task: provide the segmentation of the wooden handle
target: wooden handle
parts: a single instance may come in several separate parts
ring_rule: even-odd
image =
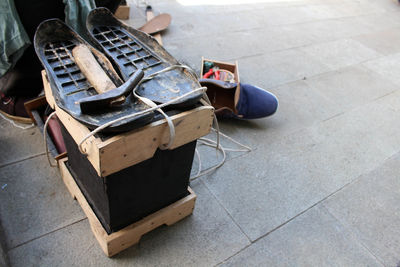
[[[92,53],[88,47],[83,44],[81,44],[72,49],[72,54],[74,57],[76,63],[89,82],[93,85],[98,94],[101,94],[108,91],[116,88],[115,84],[112,81],[108,76],[94,57]],[[113,104],[124,103],[126,99],[125,96],[122,96],[117,99],[113,100]]]
[[[96,91],[100,94],[112,89],[117,88],[101,67],[97,61],[94,57],[90,50],[86,45],[80,44],[73,49],[72,52],[76,63],[86,77],[88,81],[92,84]]]
[[[146,9],[146,17],[147,21],[149,21],[154,18],[154,14],[152,10],[151,6],[148,6]],[[157,41],[161,46],[162,44],[161,34],[159,33],[155,34],[153,36]]]

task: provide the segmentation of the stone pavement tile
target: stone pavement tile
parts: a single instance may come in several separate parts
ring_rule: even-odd
[[[383,77],[368,69],[361,66],[354,66],[343,68],[337,71],[331,72],[313,77],[305,81],[310,87],[333,102],[334,104],[341,112],[346,111],[385,95],[400,88],[389,82]]]
[[[400,208],[398,204],[400,201],[400,181],[398,178],[400,158],[399,154],[396,155],[371,172],[362,176],[353,183],[330,197],[322,203],[329,211],[336,218],[353,232],[364,246],[380,260],[386,266],[398,266],[400,262],[400,227],[399,223],[400,217]]]
[[[221,120],[220,124],[222,131],[235,138],[255,148],[260,144],[274,143],[277,137],[287,135],[339,114],[341,111],[333,102],[313,88],[309,87],[305,81],[298,81],[270,89],[264,85],[263,77],[259,77],[259,79],[250,82],[267,89],[277,96],[279,100],[279,104],[277,112],[270,117],[262,119],[248,121],[228,120]]]
[[[300,162],[299,157],[291,156],[288,149],[272,143],[267,151],[259,147],[254,151],[244,156],[230,160],[222,167],[212,174],[203,178],[209,188],[230,214],[235,221],[253,241],[267,233],[317,202],[329,193],[320,188],[321,181],[315,181],[307,172],[306,166]]]
[[[400,52],[400,28],[396,27],[388,30],[380,31],[375,33],[362,35],[351,38],[370,48],[384,55],[394,54]]]
[[[320,19],[327,19],[337,17],[332,7],[334,5],[311,5],[307,6],[299,5],[297,6],[289,6],[268,8],[261,8],[252,10],[254,19],[259,22],[259,25],[288,25],[293,24],[304,23],[314,21]]]
[[[1,132],[0,139],[0,151],[3,151],[0,154],[0,166],[36,155],[44,152],[45,150],[42,136],[39,130],[35,127],[25,130],[15,127],[11,123],[0,117],[0,128]],[[28,126],[25,124],[21,124],[23,127]]]
[[[209,266],[217,264],[247,246],[250,242],[230,218],[210,193],[200,181],[195,181],[191,186],[198,196],[194,214],[172,226],[159,228],[143,236],[139,244],[130,248],[110,259],[104,255],[92,234],[87,220],[74,224],[14,249],[9,252],[10,260],[13,266],[130,266],[186,266],[190,265],[199,266]]]
[[[248,60],[245,58],[252,57],[259,57],[268,52],[279,51],[287,49],[311,44],[312,40],[305,35],[290,26],[272,26],[270,27],[264,27],[260,29],[254,29],[226,32],[225,28],[221,26],[220,32],[203,36],[197,36],[181,38],[179,36],[181,30],[172,27],[163,37],[165,48],[179,61],[191,65],[196,71],[200,70],[201,57],[222,61],[231,61],[238,60],[240,77],[244,77],[241,70],[249,69],[253,72],[258,73],[262,73],[262,69],[255,70],[251,67],[255,64],[247,65]],[[300,58],[304,57],[304,53],[299,52],[292,55]],[[289,55],[283,55],[285,61]],[[284,51],[280,53],[284,53],[291,54]]]
[[[380,58],[366,62],[363,65],[369,69],[379,74],[385,79],[394,83],[397,85],[400,85],[400,53],[396,53],[398,54],[392,54],[385,57]]]
[[[399,5],[400,4],[396,1],[377,1],[367,0],[363,0],[364,2],[368,2],[369,5],[377,7],[378,9],[382,9],[386,12],[397,12],[400,10]]]
[[[223,161],[224,157],[222,151],[216,149],[217,136],[216,132],[212,131],[211,133],[197,141],[197,146],[196,148],[199,155],[195,154],[192,166],[191,177],[193,177],[198,174],[200,167],[201,169],[201,173],[203,173],[209,169],[215,167]],[[246,148],[230,140],[229,139],[229,135],[227,138],[221,130],[219,139],[220,145],[225,149],[225,161],[228,161],[234,158],[238,157],[251,152]],[[213,147],[205,145],[211,141],[215,142]],[[202,139],[210,139],[208,140],[200,140]],[[229,151],[232,149],[237,151]]]
[[[165,1],[154,0],[150,1],[147,1],[147,3],[151,4],[156,11],[162,13],[167,13],[171,14],[173,18],[177,17],[178,18],[184,16],[194,16],[198,14],[210,14],[210,20],[221,14],[225,14],[237,12],[240,10],[245,11],[252,10],[260,7],[260,3],[244,3],[234,4],[230,1],[203,1],[205,0],[197,1],[189,0],[169,1]]]
[[[344,39],[331,42],[317,44],[301,48],[301,50],[310,55],[316,58],[321,62],[322,62],[331,69],[334,70],[344,67],[356,64],[370,59],[374,59],[381,56],[380,54],[356,41],[348,39]]]
[[[169,41],[171,37],[175,40],[180,40],[188,38],[193,38],[202,37],[208,39],[210,49],[213,49],[213,41],[210,41],[210,36],[218,36],[225,33],[245,31],[250,29],[259,28],[260,24],[255,20],[248,20],[253,15],[249,11],[245,11],[238,10],[235,12],[227,13],[223,12],[217,15],[210,14],[207,12],[197,13],[186,16],[180,16],[174,17],[165,35],[166,40]],[[210,17],[210,19],[205,19],[205,17]],[[173,33],[173,37],[169,35]]]
[[[228,260],[221,266],[383,266],[370,252],[361,245],[355,237],[322,207],[318,206],[311,209],[297,217],[292,221],[259,240],[250,246]]]
[[[395,12],[389,11],[391,12],[384,12],[363,16],[355,17],[353,20],[354,23],[364,25],[366,31],[361,31],[356,35],[360,35],[366,33],[371,33],[378,32],[391,29],[396,27],[400,27],[400,23],[399,14],[400,9],[396,1],[387,1],[392,3],[397,6],[397,10]],[[384,38],[382,41],[385,42]],[[378,3],[382,3],[386,1]]]
[[[200,13],[207,13],[214,16],[221,14],[238,12],[238,10],[244,11],[253,10],[264,10],[278,8],[285,8],[293,6],[303,6],[315,4],[321,5],[322,4],[337,4],[343,2],[348,2],[345,0],[322,0],[304,1],[300,0],[290,1],[240,1],[218,0],[185,0],[173,1],[169,0],[165,1],[151,0],[153,1],[146,1],[161,12],[165,12],[179,16],[182,15],[194,15]]]
[[[251,83],[254,81],[258,81],[263,80],[263,85],[267,88],[273,87],[312,76],[329,71],[329,68],[322,62],[312,56],[310,56],[298,49],[290,49],[282,51],[269,53],[260,56],[250,57],[240,60],[240,65],[245,66],[240,72],[241,77],[243,77],[243,82]]]
[[[7,247],[11,248],[72,223],[82,219],[85,217],[66,189],[61,179],[57,168],[50,167],[45,156],[40,156],[34,158],[0,168],[0,185],[5,188],[0,190],[0,216],[2,226],[4,230]]]
[[[314,5],[311,4],[305,5],[274,7],[259,8],[253,10],[255,20],[259,21],[260,23],[268,25],[281,25],[298,24],[310,22],[315,22],[318,20],[323,20],[336,19],[348,17],[359,16],[373,13],[384,12],[385,9],[374,6],[368,3],[352,2],[337,2],[335,3],[326,3]]]
[[[299,24],[294,24],[290,26],[293,32],[297,32],[303,35],[303,39],[313,40],[311,44],[315,45],[319,45],[320,43],[336,41],[341,39],[348,38],[354,36],[372,32],[367,28],[365,26],[365,22],[359,21],[358,17],[348,17],[350,18],[345,18],[329,20],[322,20],[318,21]]]
[[[103,253],[90,229],[89,222],[85,219],[56,231],[50,233],[23,245],[15,248],[9,251],[8,255],[11,265],[16,267],[21,266],[32,267],[37,266],[111,266],[112,261],[108,259]],[[90,263],[88,265],[81,265],[80,262]]]
[[[266,139],[262,133],[250,138],[260,140],[253,152],[231,160],[215,172],[203,178],[209,188],[249,237],[254,240],[265,234],[344,186],[348,184],[361,175],[377,167],[400,149],[400,134],[392,129],[400,126],[398,118],[399,101],[392,100],[400,97],[397,92],[367,104],[350,112],[339,115],[288,135]]]
[[[374,5],[374,4],[368,1],[349,1],[347,2],[338,4],[333,6],[334,11],[340,14],[344,17],[348,17],[363,16],[373,14],[379,14],[383,13],[387,11],[384,7],[378,5]]]
[[[254,35],[252,31],[246,31],[238,33],[227,33],[214,35],[205,37],[203,36],[181,39],[177,39],[178,32],[172,32],[165,36],[164,40],[166,50],[170,53],[179,61],[189,65],[199,73],[201,62],[201,57],[217,60],[224,61],[247,56],[253,56],[263,50],[263,45],[258,42],[253,42],[251,41],[258,37]]]

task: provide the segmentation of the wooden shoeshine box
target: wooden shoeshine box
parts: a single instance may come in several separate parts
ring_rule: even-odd
[[[157,149],[162,145],[169,142],[169,130],[165,119],[159,120],[138,129],[112,136],[102,137],[95,135],[86,140],[82,146],[87,155],[81,154],[78,149],[78,144],[90,133],[89,129],[57,106],[54,102],[46,75],[43,71],[43,77],[46,99],[51,107],[56,110],[57,115],[62,124],[63,135],[69,158],[66,165],[107,233],[115,232],[130,224],[135,222],[156,211],[167,206],[188,195],[189,178],[197,139],[209,133],[211,129],[214,116],[214,108],[204,102],[199,106],[190,110],[184,111],[170,117],[175,125],[175,138],[171,148],[167,150]]]
[[[83,150],[87,153],[87,157],[93,166],[99,176],[106,176],[146,160],[152,158],[157,148],[169,142],[169,132],[167,122],[163,119],[149,124],[139,129],[136,129],[129,132],[119,134],[104,140],[95,135],[86,140],[82,145]],[[208,134],[211,129],[214,116],[214,108],[202,100],[202,105],[193,109],[171,116],[171,118],[175,126],[175,139],[170,149],[174,149],[197,139]],[[90,130],[56,105],[52,96],[51,89],[45,71],[43,71],[42,75],[44,82],[45,95],[50,107],[56,110],[57,115],[60,120],[67,129],[77,144],[90,132]]]

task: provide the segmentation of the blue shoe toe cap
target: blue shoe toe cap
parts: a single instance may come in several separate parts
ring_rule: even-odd
[[[255,86],[247,84],[240,84],[240,94],[238,102],[236,106],[239,115],[242,115],[242,119],[254,119],[261,118],[273,115],[276,111],[278,107],[278,99],[271,93],[265,90]]]

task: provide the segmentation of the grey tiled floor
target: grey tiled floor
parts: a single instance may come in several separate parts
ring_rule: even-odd
[[[199,71],[201,56],[218,60],[238,60],[241,81],[264,87],[278,96],[280,101],[279,111],[270,118],[251,121],[220,121],[221,130],[237,140],[254,148],[250,153],[229,153],[227,163],[215,172],[191,183],[198,197],[194,214],[173,226],[160,228],[144,236],[139,244],[130,248],[111,259],[105,257],[90,230],[89,224],[78,204],[71,199],[56,170],[48,166],[40,133],[37,129],[19,130],[0,118],[0,201],[1,231],[9,262],[14,266],[210,266],[218,265],[237,266],[398,266],[400,262],[400,76],[400,5],[394,0],[280,0],[238,1],[242,3],[226,5],[227,1],[217,0],[211,1],[150,1],[155,11],[171,13],[173,19],[169,29],[163,33],[164,47],[179,60]],[[130,25],[139,26],[144,22],[143,1],[132,1]],[[215,160],[215,153],[202,148],[207,167]]]

